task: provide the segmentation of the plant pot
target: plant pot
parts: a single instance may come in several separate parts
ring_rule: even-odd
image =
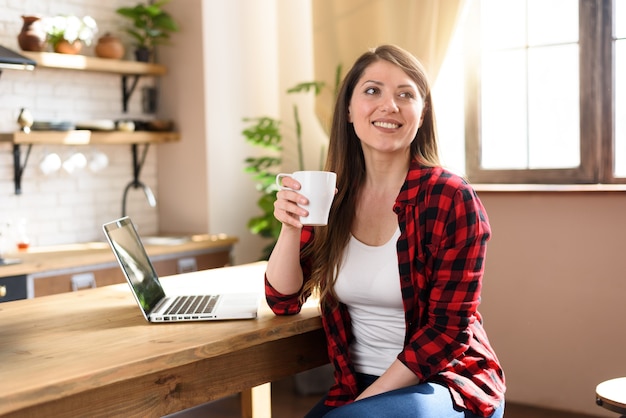
[[[124,55],[125,49],[120,39],[108,33],[99,38],[98,42],[95,47],[95,52],[96,56],[103,58],[117,59],[121,59]]]
[[[83,44],[81,41],[75,41],[71,43],[67,41],[63,40],[55,44],[53,48],[55,52],[59,53],[68,54],[72,54],[74,55],[79,54],[82,48]]]
[[[26,16],[22,16],[23,24],[21,31],[18,35],[18,43],[21,49],[25,51],[32,51],[39,52],[44,50],[46,45],[46,34],[40,16],[27,15]]]
[[[150,62],[152,53],[150,49],[145,47],[140,47],[135,50],[135,56],[137,61],[142,62]]]

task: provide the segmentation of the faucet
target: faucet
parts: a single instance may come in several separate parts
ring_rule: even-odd
[[[145,196],[147,200],[150,207],[156,207],[156,199],[150,187],[146,185],[140,181],[133,180],[125,187],[122,200],[122,217],[126,217],[126,203],[128,191],[132,188],[136,189],[138,188],[142,188]]]
[[[139,175],[147,154],[149,144],[145,144],[141,160],[138,157],[138,144],[132,144],[133,166],[133,180],[129,183],[127,185],[124,190],[122,200],[122,217],[126,217],[126,203],[128,191],[132,188],[137,189],[141,187],[150,207],[155,207],[157,203],[154,195],[150,187],[146,185],[139,180]]]

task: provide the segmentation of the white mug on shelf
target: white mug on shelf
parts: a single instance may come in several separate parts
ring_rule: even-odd
[[[85,168],[87,164],[87,160],[84,154],[80,152],[75,152],[68,157],[62,164],[63,169],[69,174],[73,174],[75,171],[80,170]]]
[[[108,156],[104,152],[97,150],[95,150],[88,165],[90,170],[95,173],[100,171],[104,169],[108,166],[109,162]]]
[[[56,153],[47,153],[42,159],[39,165],[41,172],[45,175],[49,175],[53,173],[58,171],[62,166],[62,162],[60,156]]]

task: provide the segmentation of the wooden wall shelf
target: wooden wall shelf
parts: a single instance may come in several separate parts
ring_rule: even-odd
[[[13,144],[14,176],[15,194],[21,194],[21,180],[33,145],[93,145],[98,144],[117,145],[130,144],[133,156],[133,169],[134,177],[133,184],[138,184],[140,171],[150,144],[180,141],[180,134],[176,132],[150,132],[146,131],[126,132],[117,131],[103,132],[84,130],[75,130],[71,131],[41,131],[6,133],[0,134],[0,142],[8,142]],[[143,155],[139,157],[138,145],[143,145]],[[26,152],[23,159],[21,146],[26,146]]]
[[[140,131],[131,132],[113,131],[103,131],[73,130],[71,131],[32,131],[28,133],[23,132],[5,133],[0,134],[0,142],[10,142],[14,144],[55,145],[76,145],[107,144],[111,145],[156,143],[175,142],[180,140],[180,134],[177,132],[162,132]]]
[[[47,52],[30,52],[22,51],[21,54],[35,61],[39,67],[76,70],[109,73],[125,75],[149,75],[158,76],[166,74],[167,70],[166,67],[158,64],[92,57],[81,55],[62,54]]]

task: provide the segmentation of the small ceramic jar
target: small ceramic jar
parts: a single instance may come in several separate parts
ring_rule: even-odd
[[[95,47],[95,53],[98,57],[105,58],[116,59],[120,59],[124,56],[125,52],[125,48],[120,39],[114,36],[109,33],[105,33],[102,37],[99,38],[97,43]]]

